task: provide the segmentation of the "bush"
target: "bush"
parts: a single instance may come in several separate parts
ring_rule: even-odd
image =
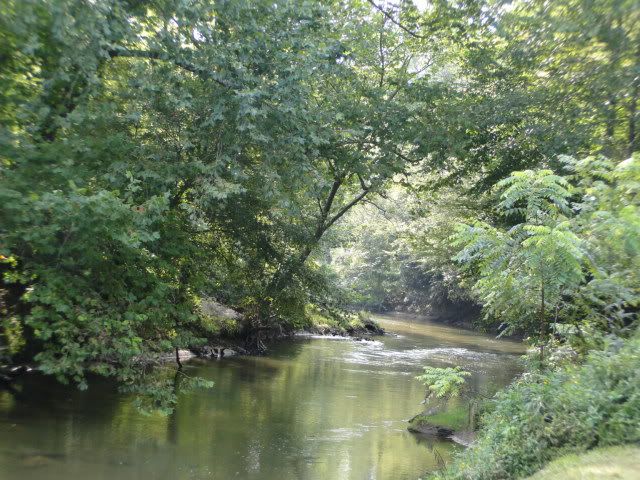
[[[618,445],[640,441],[640,334],[626,341],[612,340],[604,350],[591,353],[582,365],[569,365],[556,370],[525,374],[508,388],[496,396],[492,406],[482,419],[482,426],[477,444],[461,454],[447,470],[436,474],[434,478],[447,479],[496,479],[519,478],[532,474],[553,459],[568,453],[577,453],[601,446]]]

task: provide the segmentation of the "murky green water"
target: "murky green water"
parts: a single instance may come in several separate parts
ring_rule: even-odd
[[[460,365],[473,372],[471,387],[486,394],[509,381],[517,372],[517,355],[523,347],[515,342],[497,341],[475,333],[394,317],[385,317],[382,323],[391,334],[367,343],[343,339],[299,337],[293,342],[277,344],[268,357],[229,358],[222,361],[193,361],[186,366],[187,373],[215,380],[215,388],[183,395],[173,416],[142,416],[132,405],[132,398],[115,393],[108,384],[94,385],[84,393],[32,375],[18,385],[22,399],[0,391],[0,479],[92,480],[274,479],[414,479],[437,466],[438,456],[446,460],[459,448],[450,443],[419,438],[406,431],[406,420],[418,412],[425,391],[413,378],[424,365],[446,366]]]

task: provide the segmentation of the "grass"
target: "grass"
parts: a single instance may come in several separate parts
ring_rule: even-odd
[[[529,478],[528,480],[605,480],[609,479],[624,480],[636,480],[640,478],[640,446],[602,447],[580,455],[572,454],[561,457],[552,462],[545,468]]]
[[[455,431],[459,431],[467,429],[469,424],[468,419],[468,408],[464,405],[453,407],[441,412],[431,415],[421,415],[416,417],[411,423],[417,426],[419,424],[441,427],[447,428]]]
[[[449,428],[453,430],[461,430],[468,427],[468,410],[465,405],[448,409],[447,410],[427,417],[427,421],[432,424]]]

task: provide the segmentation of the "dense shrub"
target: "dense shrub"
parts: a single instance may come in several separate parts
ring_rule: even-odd
[[[519,478],[533,473],[549,461],[569,452],[578,452],[600,446],[616,445],[640,441],[640,334],[624,342],[618,339],[609,341],[608,347],[601,351],[593,351],[581,365],[571,364],[552,370],[526,374],[494,398],[492,408],[483,416],[480,437],[475,445],[461,454],[447,470],[436,475],[439,479],[496,479]]]

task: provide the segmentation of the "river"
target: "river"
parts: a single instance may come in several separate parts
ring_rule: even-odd
[[[39,376],[26,376],[17,386],[21,398],[0,390],[0,480],[135,480],[257,479],[266,480],[312,479],[340,480],[345,479],[417,479],[462,448],[452,443],[417,436],[406,431],[406,420],[420,411],[425,389],[413,377],[421,372],[421,366],[461,366],[473,373],[468,381],[472,389],[486,395],[509,382],[519,372],[518,357],[523,351],[522,344],[402,316],[377,317],[389,334],[370,341],[308,336],[299,336],[273,345],[268,356],[227,358],[220,361],[193,360],[185,365],[186,373],[215,381],[214,388],[181,395],[175,412],[168,416],[142,414],[133,406],[131,396],[117,393],[109,383],[94,382],[85,393]]]

